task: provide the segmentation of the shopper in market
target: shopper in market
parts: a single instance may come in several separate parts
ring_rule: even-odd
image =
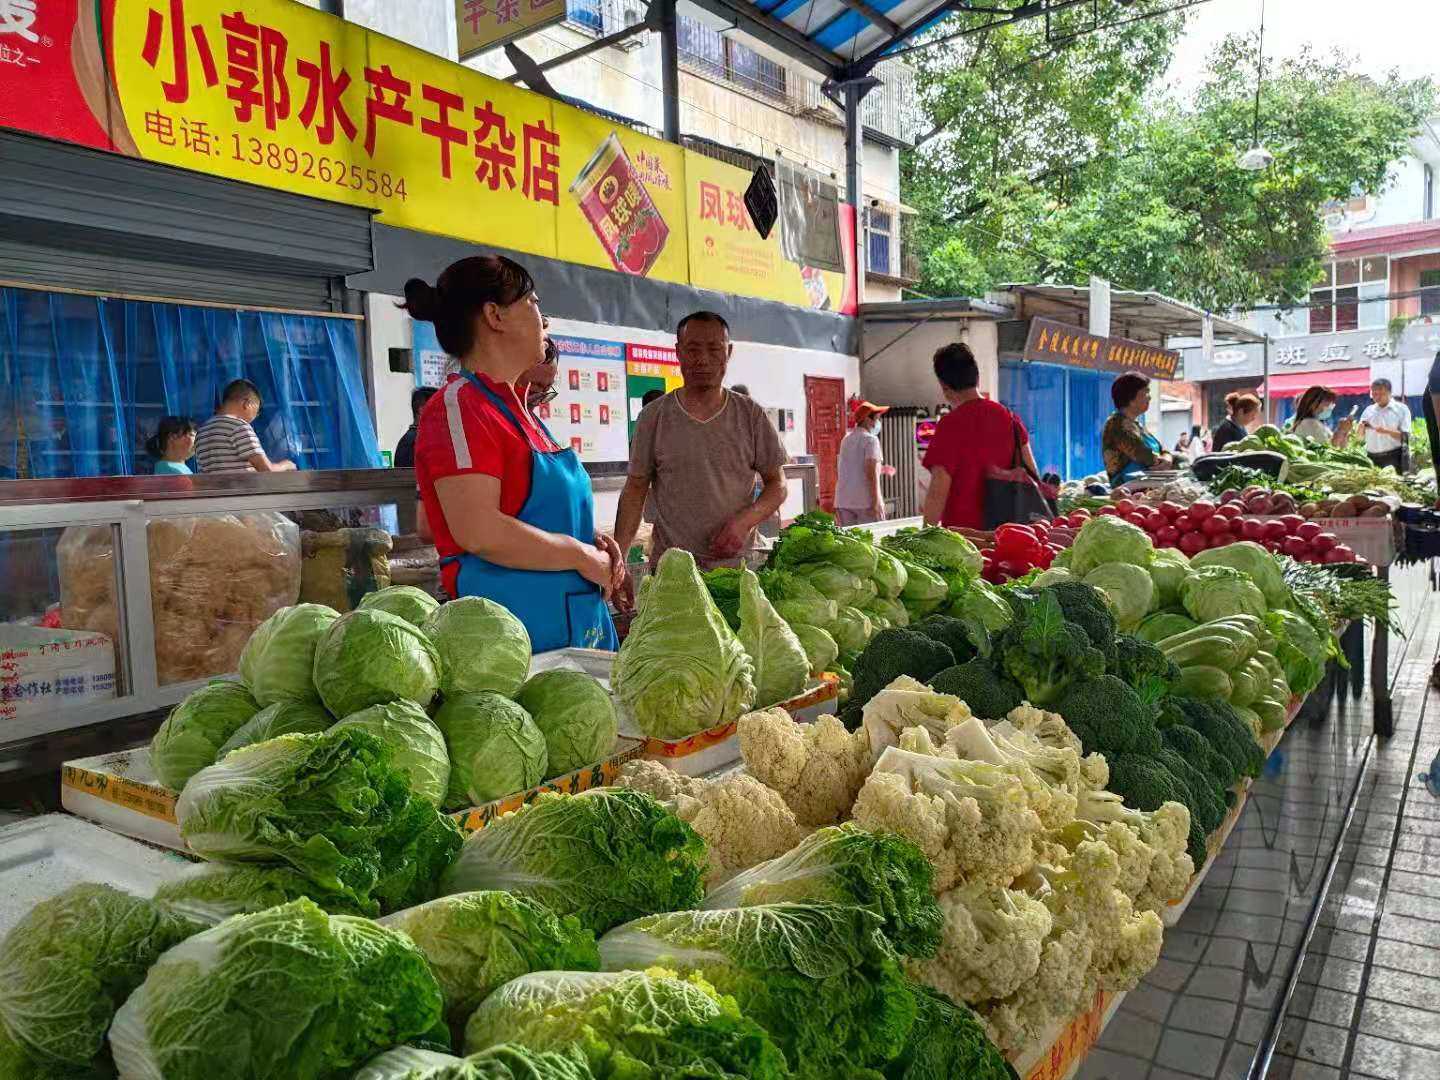
[[[1393,397],[1393,387],[1389,379],[1379,378],[1373,381],[1371,388],[1372,403],[1361,414],[1359,424],[1365,439],[1367,454],[1377,468],[1390,467],[1403,473],[1405,444],[1408,440],[1412,421],[1411,413],[1406,403]]]
[[[156,431],[145,444],[146,451],[154,460],[153,473],[157,475],[191,475],[192,471],[187,462],[194,452],[196,443],[196,425],[189,417],[166,416],[158,423]]]
[[[1111,394],[1115,409],[1104,425],[1101,436],[1103,461],[1112,486],[1122,484],[1150,469],[1171,467],[1174,461],[1164,450],[1158,439],[1147,430],[1143,419],[1151,404],[1150,380],[1139,373],[1130,372],[1118,376],[1112,384]]]
[[[878,434],[881,416],[890,410],[863,400],[853,409],[853,428],[840,443],[837,461],[837,477],[834,500],[838,524],[848,526],[885,520],[885,506],[880,482],[883,466],[883,452]]]
[[[1245,438],[1258,423],[1261,413],[1261,403],[1259,398],[1251,392],[1235,391],[1226,395],[1225,402],[1227,417],[1214,431],[1212,439],[1213,450],[1217,453],[1222,451],[1230,444]]]
[[[526,406],[537,423],[543,423],[549,412],[543,409],[559,395],[554,385],[558,378],[558,348],[552,338],[547,335],[544,340],[544,352],[542,360],[523,373],[518,381],[525,387]]]
[[[948,407],[941,415],[922,463],[930,475],[923,511],[926,523],[979,530],[985,527],[985,478],[991,469],[1011,469],[1017,456],[1027,471],[1038,479],[1038,470],[1031,449],[1029,435],[1021,419],[1003,405],[980,396],[979,369],[970,347],[961,342],[940,347],[933,357],[933,368]]]
[[[605,599],[623,577],[623,561],[613,541],[594,529],[591,482],[574,450],[560,447],[524,404],[521,378],[545,357],[545,323],[529,272],[507,257],[487,256],[462,259],[446,269],[434,285],[417,278],[406,282],[404,307],[415,318],[434,323],[438,342],[460,365],[422,412],[417,426],[416,471],[426,519],[440,557],[443,586],[450,597],[482,596],[501,603],[523,621],[536,652],[571,646],[614,649],[618,641]]]
[[[1336,447],[1342,447],[1348,442],[1353,422],[1350,418],[1340,420],[1333,433],[1325,423],[1332,418],[1335,405],[1338,399],[1335,392],[1324,386],[1312,386],[1305,391],[1298,401],[1295,413],[1289,424],[1290,430],[1296,435],[1316,442],[1329,443]]]
[[[788,492],[783,470],[788,459],[775,426],[754,400],[722,385],[734,349],[728,324],[718,313],[703,311],[686,316],[677,327],[677,353],[684,385],[641,411],[632,442],[628,474],[617,512],[615,538],[622,550],[628,550],[637,533],[648,495],[653,494],[654,527],[650,554],[652,567],[670,546],[690,551],[702,568],[738,564],[743,551],[754,545],[756,528],[777,512]],[[757,474],[761,482],[758,497],[754,491]]]
[[[276,472],[293,471],[298,467],[292,460],[270,460],[252,426],[264,406],[259,390],[253,382],[242,378],[231,381],[224,389],[217,413],[202,425],[196,438],[195,455],[199,470],[203,473]]]
[[[412,423],[397,444],[392,460],[393,466],[397,468],[414,468],[414,450],[418,419],[425,405],[438,392],[436,387],[420,387],[412,391],[410,402],[412,413]]]

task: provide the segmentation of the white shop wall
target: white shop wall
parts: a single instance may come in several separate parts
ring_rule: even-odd
[[[992,397],[998,392],[997,328],[993,320],[973,318],[960,320],[935,319],[924,323],[866,321],[863,328],[862,352],[869,358],[863,368],[863,395],[867,400],[880,404],[934,409],[944,400],[933,371],[933,354],[944,345],[962,341],[970,346],[979,367],[981,392]]]

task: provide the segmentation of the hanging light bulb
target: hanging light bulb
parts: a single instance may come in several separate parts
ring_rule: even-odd
[[[1258,61],[1257,62],[1257,82],[1255,94],[1252,146],[1239,156],[1237,164],[1240,169],[1253,172],[1261,172],[1269,168],[1275,160],[1275,155],[1261,142],[1259,133],[1261,93],[1263,84],[1265,12],[1265,0],[1261,0]]]

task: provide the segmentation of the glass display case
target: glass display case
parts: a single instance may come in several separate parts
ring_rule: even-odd
[[[412,470],[353,470],[229,476],[121,477],[0,483],[0,744],[168,708],[207,678],[231,674],[254,627],[281,606],[313,600],[348,611],[368,591],[393,583],[426,584],[434,580],[433,549],[395,533],[402,514],[413,520],[414,478]]]

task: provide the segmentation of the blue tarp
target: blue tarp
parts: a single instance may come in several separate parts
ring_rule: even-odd
[[[289,458],[305,469],[380,467],[381,462],[363,378],[360,327],[353,320],[112,299],[26,289],[0,288],[0,478],[44,478],[149,473],[153,465],[142,448],[163,415],[183,415],[200,424],[213,413],[222,387],[234,378],[247,377],[259,387],[265,404],[254,428],[271,458]]]
[[[1042,473],[1053,472],[1068,480],[1103,471],[1100,438],[1104,422],[1113,409],[1109,392],[1114,375],[1048,364],[1005,362],[999,368],[999,400],[1020,417],[1030,433],[1032,450]]]

